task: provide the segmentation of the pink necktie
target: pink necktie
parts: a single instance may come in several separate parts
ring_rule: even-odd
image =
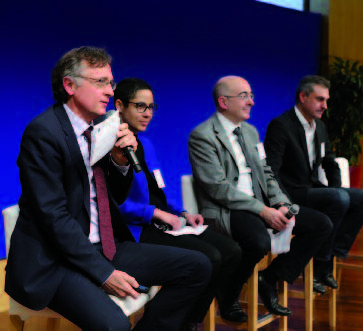
[[[110,260],[112,260],[116,252],[116,250],[111,219],[109,204],[108,195],[104,173],[101,167],[97,164],[93,166],[93,172],[96,186],[97,202],[98,208],[99,228],[102,246],[104,255]],[[91,133],[94,127],[90,127],[84,131],[84,136],[86,137],[88,144],[88,150],[91,155]]]

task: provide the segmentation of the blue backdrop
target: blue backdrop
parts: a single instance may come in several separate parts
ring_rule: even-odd
[[[50,73],[57,60],[69,49],[85,45],[104,46],[113,57],[113,72],[116,82],[125,77],[137,76],[148,81],[155,90],[155,101],[160,105],[148,131],[149,137],[154,141],[163,169],[163,173],[169,192],[180,201],[180,176],[190,172],[187,150],[187,140],[191,129],[215,112],[211,92],[214,84],[219,77],[232,74],[244,76],[250,82],[256,96],[250,123],[256,125],[263,139],[267,125],[272,118],[293,105],[295,87],[303,75],[318,73],[321,16],[278,7],[250,0],[227,0],[215,2],[204,0],[153,0],[125,1],[73,0],[54,1],[46,0],[0,2],[0,26],[2,47],[0,52],[1,74],[0,87],[2,104],[1,109],[2,122],[0,136],[2,154],[1,171],[0,209],[16,203],[21,193],[16,163],[22,132],[29,121],[53,103],[50,82]],[[0,227],[0,258],[5,257],[2,221]]]

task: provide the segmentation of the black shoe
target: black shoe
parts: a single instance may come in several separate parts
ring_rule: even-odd
[[[319,279],[321,283],[333,289],[337,289],[338,287],[338,285],[336,281],[331,273],[329,273],[320,277],[320,279]]]
[[[223,319],[234,322],[246,322],[248,318],[247,314],[246,314],[240,306],[237,300],[232,303],[232,304],[228,305],[220,304],[219,302],[219,309],[220,315]]]
[[[276,288],[272,285],[269,284],[264,278],[263,274],[259,273],[258,281],[259,291],[259,295],[263,303],[268,311],[273,314],[281,316],[290,316],[292,313],[290,309],[286,307],[281,306],[278,302],[278,297]]]
[[[326,293],[326,289],[324,285],[322,284],[314,277],[313,280],[313,291],[320,294],[324,294]]]
[[[196,331],[198,330],[197,323],[192,322],[189,322],[185,323],[183,328],[182,331]]]

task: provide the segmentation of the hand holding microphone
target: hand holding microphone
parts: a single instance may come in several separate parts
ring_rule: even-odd
[[[122,123],[117,134],[117,140],[114,147],[111,152],[112,153],[112,157],[117,164],[121,165],[125,165],[128,163],[134,168],[135,172],[140,172],[142,169],[140,164],[135,154],[135,151],[137,147],[137,143],[135,135],[128,129],[128,124]]]

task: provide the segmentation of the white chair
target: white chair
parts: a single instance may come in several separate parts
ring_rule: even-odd
[[[240,329],[247,327],[248,331],[255,331],[277,319],[279,319],[279,331],[287,331],[287,317],[273,315],[269,313],[259,318],[258,317],[258,271],[263,269],[271,262],[272,256],[270,253],[268,256],[257,264],[247,283],[247,303],[248,307],[247,311],[248,315],[248,323],[235,323],[226,321],[216,314],[216,300],[213,301],[204,320],[204,331],[215,331],[216,324],[226,325]],[[181,179],[182,193],[183,207],[191,213],[198,213],[198,208],[193,179],[192,175],[184,175]],[[279,280],[278,291],[280,302],[283,306],[287,306],[287,283]]]
[[[349,164],[347,159],[342,157],[337,157],[339,158],[335,158],[335,160],[340,168],[341,176],[342,187],[349,188],[350,186],[350,179]],[[322,169],[322,172],[320,177],[319,178],[321,182],[325,185],[328,185],[328,182],[324,169]]]
[[[48,318],[47,325],[47,331],[57,330],[59,327],[61,316],[55,312],[48,308],[38,311],[30,310],[9,297],[9,311],[10,321],[17,330],[22,331],[27,320],[32,317],[37,317]],[[132,315],[141,310],[146,303],[154,297],[159,289],[157,286],[152,286],[148,294],[140,294],[137,299],[135,299],[128,297],[124,299],[120,299],[112,295],[109,296],[132,321]],[[7,208],[2,211],[4,223],[6,246],[6,252],[8,256],[10,242],[10,238],[15,226],[19,213],[19,205],[14,205]]]

